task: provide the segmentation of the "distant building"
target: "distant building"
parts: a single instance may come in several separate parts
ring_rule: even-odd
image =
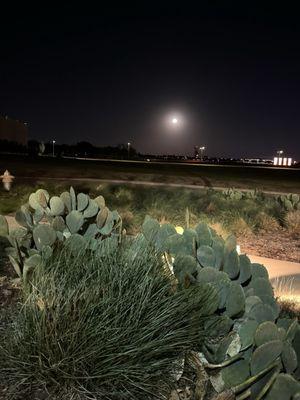
[[[0,116],[0,141],[2,140],[6,140],[10,142],[15,142],[26,146],[27,145],[28,137],[28,128],[26,123],[6,117]]]
[[[292,158],[288,157],[274,157],[274,161],[273,162],[274,166],[292,166],[293,162]]]

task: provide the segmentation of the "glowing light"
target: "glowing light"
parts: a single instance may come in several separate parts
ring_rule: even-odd
[[[177,233],[181,235],[183,234],[184,230],[181,226],[176,226],[175,228]]]
[[[292,158],[282,157],[274,157],[273,165],[278,166],[291,166],[292,164]]]
[[[176,110],[173,110],[172,112],[166,113],[164,117],[162,122],[163,122],[166,132],[168,132],[171,134],[179,134],[183,132],[183,128],[185,127],[186,123],[186,119],[184,115],[180,112]]]

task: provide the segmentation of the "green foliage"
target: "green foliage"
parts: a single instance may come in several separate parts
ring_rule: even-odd
[[[251,357],[250,365],[252,377],[256,375],[262,371],[271,364],[281,355],[283,347],[283,342],[280,340],[270,340],[260,345],[260,346],[255,349]]]
[[[206,361],[207,370],[214,369],[220,369],[217,380],[214,373],[211,378],[212,385],[217,382],[215,389],[222,390],[229,387],[242,396],[249,392],[253,398],[261,399],[270,391],[277,393],[277,384],[275,385],[280,373],[290,374],[288,379],[293,381],[291,376],[299,377],[300,371],[298,364],[300,357],[300,328],[298,322],[289,318],[279,318],[280,307],[274,297],[274,293],[268,277],[268,272],[262,264],[252,263],[246,255],[238,255],[236,248],[236,239],[230,235],[225,241],[216,235],[212,229],[202,223],[195,230],[197,236],[179,235],[170,235],[166,240],[166,244],[172,241],[173,245],[166,245],[169,260],[174,259],[174,273],[181,287],[189,288],[201,284],[209,284],[217,290],[219,299],[215,308],[215,322],[217,326],[213,337],[207,339],[202,349],[202,355]],[[153,221],[146,236],[150,241],[154,234],[150,228],[155,226],[155,236],[159,235],[161,227]],[[189,250],[195,246],[195,253]]]
[[[281,195],[277,197],[277,200],[280,205],[287,211],[298,210],[300,210],[300,196],[297,194],[291,194],[287,195]]]
[[[40,189],[30,195],[28,203],[24,205],[16,212],[15,221],[23,228],[17,228],[8,234],[8,229],[6,219],[0,216],[0,234],[7,235],[9,241],[12,246],[6,249],[10,260],[15,270],[20,278],[24,277],[24,273],[28,270],[28,259],[32,256],[37,253],[44,257],[51,255],[53,249],[61,245],[68,240],[74,235],[77,237],[71,243],[79,243],[87,242],[91,243],[95,239],[100,240],[112,234],[121,232],[122,224],[121,218],[116,211],[110,211],[105,205],[105,201],[103,197],[99,196],[95,199],[90,199],[88,195],[80,192],[77,197],[72,186],[69,192],[64,192],[59,196],[50,196],[46,190]],[[29,263],[32,271],[34,263],[32,257]],[[40,264],[35,261],[35,265]]]
[[[96,198],[100,191],[112,209],[117,208],[121,215],[130,212],[133,216],[130,225],[125,228],[131,234],[136,234],[147,214],[159,220],[168,221],[175,225],[186,226],[187,221],[190,228],[194,227],[198,220],[220,223],[225,230],[241,235],[249,234],[253,231],[257,232],[261,229],[277,229],[279,225],[285,225],[287,211],[276,197],[255,191],[240,191],[243,197],[239,200],[226,196],[220,191],[211,189],[207,190],[181,189],[178,197],[178,189],[170,188],[161,188],[126,185],[102,184],[100,190],[97,183],[89,182],[81,182],[76,184],[78,189],[75,191],[89,194],[90,198]],[[28,185],[22,184],[18,181],[10,193],[0,193],[0,214],[6,215],[16,211],[27,201],[32,189],[32,181]],[[68,211],[72,211],[71,199],[69,189],[69,182],[65,181],[55,182],[55,186],[51,181],[44,181],[43,186],[49,194],[54,195],[61,193],[60,197]],[[84,218],[93,218],[98,211],[90,205],[84,210]],[[187,220],[185,213],[187,207],[189,211]],[[78,203],[77,195],[72,203]],[[104,208],[100,200],[99,208]]]
[[[46,388],[51,393],[67,393],[63,399],[72,399],[76,392],[81,398],[140,399],[166,398],[175,382],[175,376],[180,372],[184,355],[191,349],[200,349],[206,335],[210,335],[212,328],[206,325],[218,293],[208,285],[194,286],[188,290],[174,291],[173,284],[161,260],[142,238],[124,240],[120,245],[114,236],[98,242],[97,251],[91,252],[87,248],[79,249],[77,245],[71,250],[66,246],[41,263],[40,268],[34,270],[30,284],[23,285],[23,303],[19,314],[0,346],[0,376],[11,385],[18,385],[18,392],[30,395],[30,389]]]
[[[297,395],[299,395],[300,391],[300,383],[298,382],[289,375],[287,374],[279,374],[270,390],[265,399],[268,400],[276,400],[291,399],[295,400],[299,398]]]
[[[0,215],[0,236],[4,236],[8,235],[9,232],[8,225],[6,218],[4,216]]]

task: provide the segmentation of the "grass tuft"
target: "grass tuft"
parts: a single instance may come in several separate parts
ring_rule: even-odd
[[[288,230],[291,235],[296,238],[300,238],[300,210],[294,210],[296,211],[292,211],[288,212],[285,218],[285,223]]]
[[[192,348],[199,348],[208,332],[204,332],[204,323],[211,311],[212,304],[216,301],[216,293],[208,286],[175,292],[174,285],[165,271],[160,258],[139,239],[118,246],[113,239],[103,241],[95,253],[84,252],[76,254],[65,251],[59,253],[37,270],[30,285],[24,288],[22,307],[13,327],[0,342],[0,375],[12,388],[12,394],[18,392],[30,394],[34,390],[46,388],[52,394],[64,393],[63,398],[68,399],[77,394],[83,398],[118,399],[143,399],[166,398],[174,383],[174,375],[178,373],[183,355]]]

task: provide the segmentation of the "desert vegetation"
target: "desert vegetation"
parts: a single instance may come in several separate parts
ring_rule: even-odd
[[[294,250],[299,244],[300,239],[299,232],[299,198],[298,194],[282,195],[270,195],[256,190],[250,191],[241,191],[232,189],[221,191],[210,189],[206,190],[133,185],[127,184],[111,184],[79,181],[74,184],[75,189],[96,198],[100,195],[104,196],[110,206],[118,211],[122,219],[122,225],[126,230],[128,234],[135,234],[139,231],[145,217],[149,215],[162,222],[167,222],[181,226],[185,224],[186,209],[189,211],[191,227],[196,225],[199,220],[206,222],[225,238],[230,233],[235,234],[242,245],[248,251],[259,244],[258,238],[263,241],[262,246],[268,243],[267,252],[263,246],[261,254],[275,259],[279,250],[282,256],[293,261],[299,261],[299,254]],[[69,182],[63,181],[53,183],[49,181],[39,181],[31,186],[27,183],[13,185],[10,193],[0,192],[0,214],[5,215],[13,215],[27,200],[32,191],[42,187],[52,195],[69,189]],[[277,242],[279,248],[277,252],[275,246]]]
[[[52,194],[45,189],[35,189],[15,214],[17,229],[10,229],[4,216],[0,217],[1,251],[1,267],[14,271],[7,290],[17,292],[17,300],[0,312],[0,382],[3,395],[10,399],[27,398],[74,399],[168,399],[178,395],[188,387],[189,398],[207,400],[224,397],[240,399],[296,399],[300,392],[298,360],[300,356],[300,330],[297,315],[292,306],[284,305],[282,310],[276,298],[265,267],[251,262],[245,254],[238,254],[236,237],[228,235],[224,238],[204,220],[196,222],[196,216],[187,208],[183,217],[170,221],[156,219],[157,215],[146,216],[139,227],[131,230],[123,221],[122,214],[114,209],[116,205],[135,204],[140,193],[135,194],[127,188],[114,187],[114,202],[109,202],[104,188],[96,188],[96,196],[91,195],[93,191],[76,193],[73,188]],[[264,196],[257,192],[242,193],[231,190],[223,193],[209,192],[206,207],[214,200],[234,204],[263,202]],[[275,209],[284,216],[298,211],[297,197],[271,198],[264,212]]]

